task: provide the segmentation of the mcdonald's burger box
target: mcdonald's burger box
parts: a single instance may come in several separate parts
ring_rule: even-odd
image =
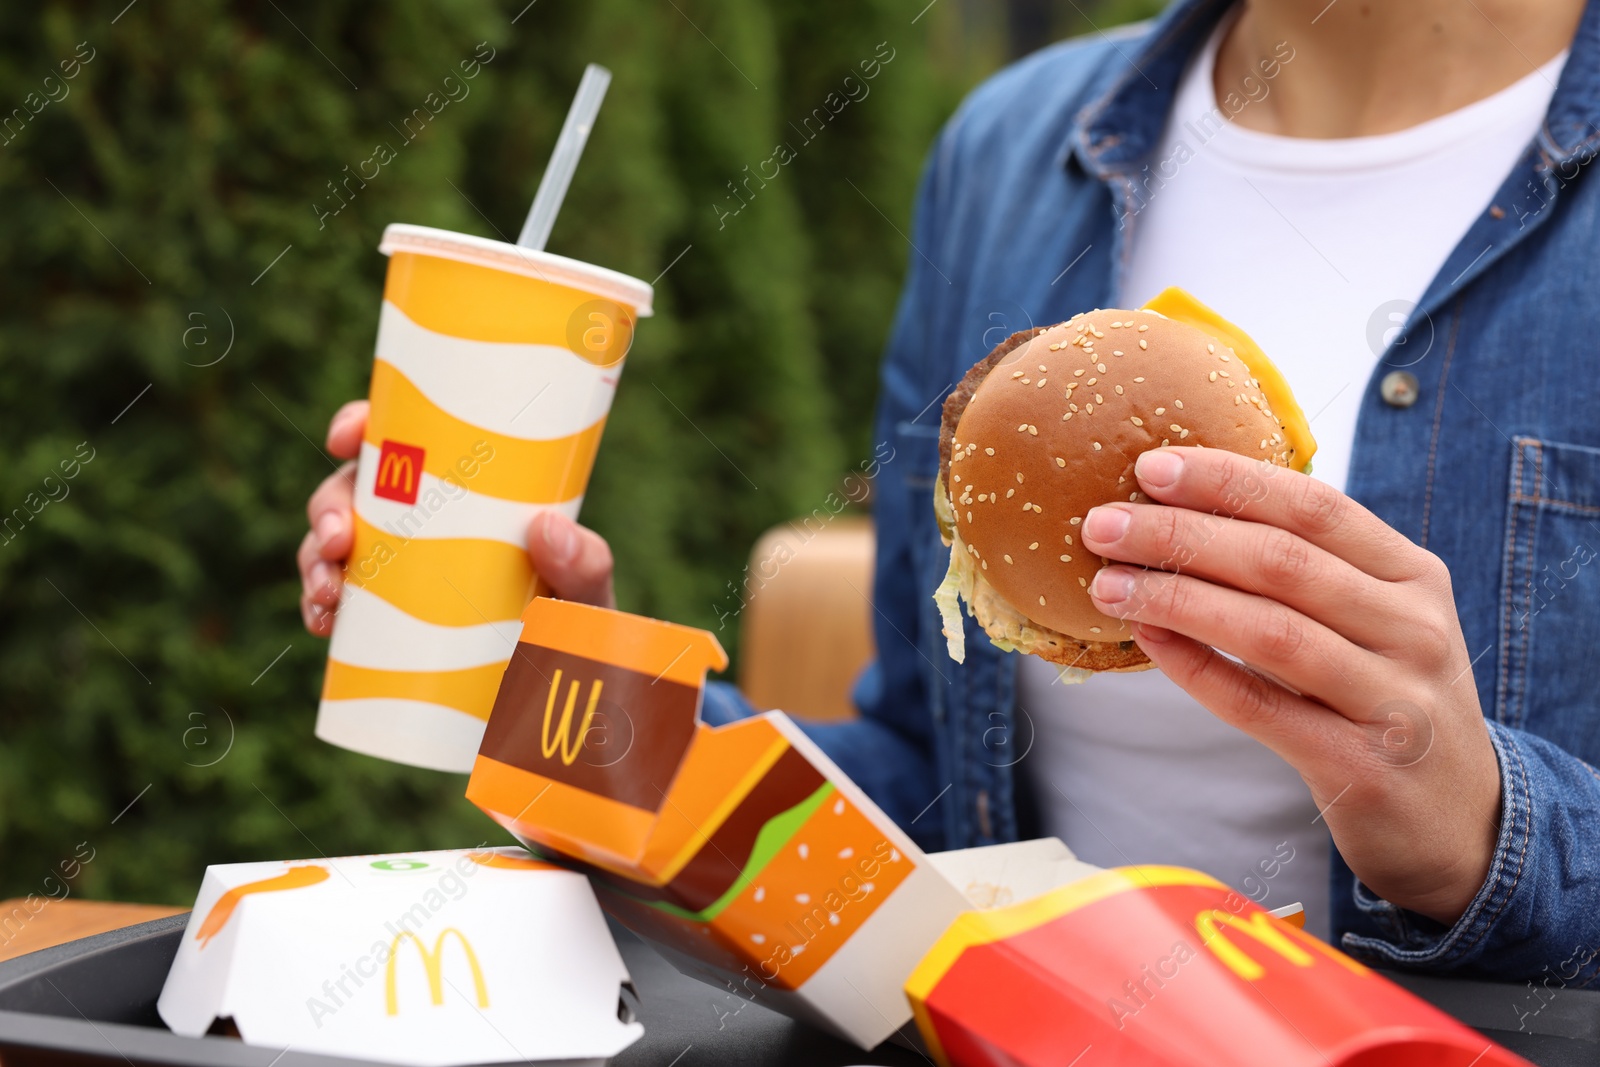
[[[713,729],[699,720],[705,672],[728,663],[714,636],[703,630],[543,597],[532,602],[488,723],[466,796],[536,853],[590,876],[602,906],[685,972],[871,1049],[912,1021],[903,985],[922,956],[959,915],[977,903],[1011,903],[1092,871],[1054,840],[928,857],[785,715],[777,711]]]
[[[208,869],[157,1007],[162,1018],[175,1033],[197,1037],[227,1019],[250,1045],[434,1067],[513,1061],[600,1065],[643,1034],[619,994],[630,979],[587,880],[513,847],[214,866]]]

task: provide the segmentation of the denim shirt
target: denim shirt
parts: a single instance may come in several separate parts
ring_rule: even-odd
[[[1600,0],[1588,5],[1542,128],[1430,285],[1364,387],[1347,493],[1446,562],[1502,778],[1502,825],[1487,881],[1453,927],[1391,906],[1359,884],[1334,853],[1332,926],[1347,951],[1382,965],[1589,985],[1600,971],[1600,774],[1599,670],[1586,665],[1600,648],[1600,185],[1587,166],[1600,148]],[[949,660],[932,596],[949,561],[932,510],[941,401],[968,368],[1008,334],[1112,303],[1139,218],[1129,207],[1150,171],[1179,78],[1230,0],[1181,0],[1154,23],[1050,47],[1001,72],[971,94],[936,141],[919,187],[908,277],[883,365],[875,441],[894,447],[876,488],[875,659],[855,685],[859,720],[807,727],[827,752],[926,848],[955,848],[1010,840],[1029,831],[1026,781],[1014,770],[1033,742],[1016,702],[1016,655],[997,651],[968,617],[966,663]],[[1384,402],[1379,381],[1399,367],[1418,378],[1418,400],[1403,408]],[[705,702],[708,722],[749,713],[732,687],[712,686]]]

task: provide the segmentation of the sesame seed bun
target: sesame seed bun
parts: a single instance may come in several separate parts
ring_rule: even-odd
[[[950,580],[993,641],[1084,672],[1145,669],[1150,665],[1124,622],[1099,613],[1086,589],[1106,560],[1082,547],[1081,520],[1092,507],[1116,501],[1141,501],[1133,465],[1142,452],[1169,444],[1220,448],[1288,467],[1295,454],[1257,381],[1232,348],[1200,329],[1147,310],[1090,311],[1053,327],[1014,334],[973,367],[944,404],[936,506],[942,531],[953,549]]]

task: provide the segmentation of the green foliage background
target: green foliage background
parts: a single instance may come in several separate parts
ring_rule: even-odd
[[[919,14],[925,0],[557,0],[259,3],[58,0],[0,10],[0,190],[0,510],[14,519],[0,536],[0,896],[62,892],[48,876],[94,850],[70,888],[83,896],[188,903],[207,862],[459,846],[502,835],[461,797],[464,779],[386,764],[315,742],[311,733],[326,647],[300,630],[293,552],[304,531],[304,498],[333,465],[320,446],[329,415],[366,388],[385,260],[374,251],[384,224],[401,220],[513,240],[585,61],[606,63],[616,78],[549,247],[650,280],[665,271],[625,373],[583,518],[613,542],[622,607],[713,628],[760,530],[816,506],[850,468],[867,457],[876,366],[904,264],[911,196],[925,147],[964,91],[1006,57],[1003,8],[948,0]],[[895,56],[812,144],[788,132],[883,43]],[[395,129],[483,41],[495,52],[479,76],[409,144]],[[382,141],[398,156],[323,225],[314,206]],[[727,188],[787,139],[800,155],[732,218]],[[43,83],[82,43],[93,56],[71,82]],[[1090,4],[1100,26],[1158,5]],[[1072,4],[1060,32],[1088,29]],[[61,461],[94,456],[65,481]]]

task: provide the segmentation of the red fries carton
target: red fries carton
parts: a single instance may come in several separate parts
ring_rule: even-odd
[[[928,1051],[945,1067],[1037,1067],[1076,1064],[1131,1064],[1171,1067],[1527,1067],[1524,1061],[1338,951],[1199,872],[1171,867],[1127,867],[1102,871],[1015,906],[962,914],[916,968],[905,987]]]

